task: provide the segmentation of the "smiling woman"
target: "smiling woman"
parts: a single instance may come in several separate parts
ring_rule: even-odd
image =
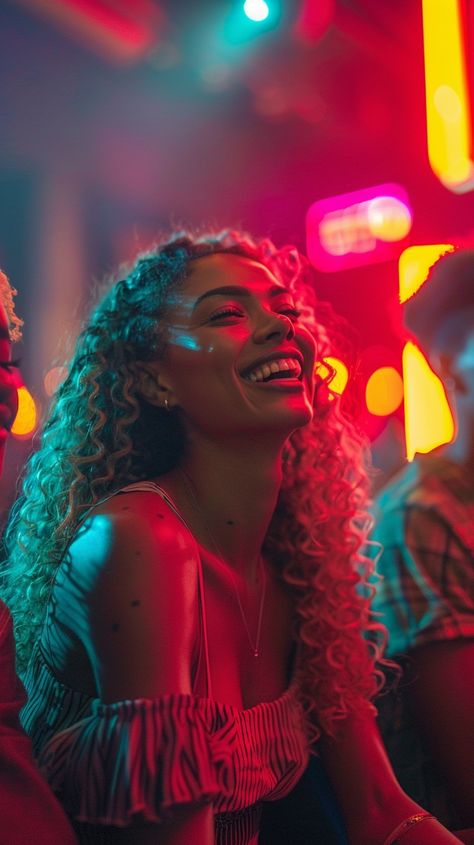
[[[16,620],[19,652],[30,697],[23,716],[44,771],[75,824],[80,841],[92,843],[257,845],[263,803],[284,797],[298,781],[306,765],[311,742],[318,738],[354,845],[377,845],[406,819],[428,832],[416,838],[417,845],[448,845],[457,841],[400,791],[380,746],[370,700],[378,688],[376,633],[382,628],[370,621],[365,585],[371,564],[358,551],[364,539],[366,478],[362,465],[360,440],[335,401],[323,401],[314,376],[315,357],[331,356],[329,311],[315,302],[313,270],[298,252],[238,233],[224,232],[197,237],[181,233],[159,244],[103,295],[80,335],[68,374],[55,397],[38,452],[31,458],[6,539],[10,553],[8,595]]]

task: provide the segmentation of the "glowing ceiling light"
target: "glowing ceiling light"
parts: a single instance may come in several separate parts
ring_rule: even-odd
[[[317,201],[310,206],[306,216],[307,246],[308,256],[317,269],[330,272],[393,258],[399,254],[399,242],[405,238],[411,229],[412,216],[407,195],[401,186],[390,183]]]
[[[377,416],[387,416],[396,411],[403,401],[403,384],[402,379],[398,371],[393,367],[382,367],[373,372],[367,382],[365,394],[367,407],[370,413]]]
[[[464,37],[461,12],[459,0],[422,0],[427,126],[427,139],[429,160],[434,173],[447,188],[459,193],[474,189],[474,167],[471,157],[471,123],[464,46]]]
[[[449,244],[432,244],[430,245],[417,245],[409,247],[402,252],[399,259],[399,292],[400,302],[403,303],[413,296],[426,280],[430,268],[443,254],[454,249],[453,245]]]
[[[328,386],[332,393],[342,394],[346,388],[349,376],[349,372],[347,367],[340,359],[329,356],[316,364],[315,373],[320,376],[323,380],[327,379],[332,372],[332,374],[328,381]]]
[[[263,0],[246,0],[243,6],[244,14],[251,20],[255,22],[260,22],[265,20],[268,18],[270,11],[268,4]]]
[[[38,415],[37,412],[35,400],[25,386],[18,387],[18,410],[10,432],[19,439],[23,439],[32,436],[36,428]]]
[[[416,453],[426,454],[442,444],[451,442],[454,436],[454,421],[442,382],[433,371],[420,349],[413,342],[407,342],[402,355],[404,389],[405,431],[407,459],[412,461]]]

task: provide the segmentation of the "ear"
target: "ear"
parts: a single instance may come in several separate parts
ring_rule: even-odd
[[[170,409],[175,403],[174,394],[170,384],[166,378],[161,372],[157,362],[150,363],[144,362],[135,362],[132,367],[136,380],[137,393],[150,403],[158,407]]]

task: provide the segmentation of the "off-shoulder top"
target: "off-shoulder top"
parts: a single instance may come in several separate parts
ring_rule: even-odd
[[[51,631],[47,616],[42,636],[36,644],[25,680],[29,700],[22,712],[23,725],[30,735],[39,765],[74,823],[80,843],[113,843],[113,829],[131,824],[136,813],[146,821],[158,822],[172,817],[173,807],[211,803],[215,814],[215,845],[248,845],[257,841],[262,801],[276,800],[288,794],[302,775],[308,759],[308,744],[295,681],[278,699],[245,709],[213,700],[209,665],[203,571],[199,554],[198,595],[200,609],[201,655],[199,662],[205,677],[206,694],[197,694],[200,685],[195,677],[192,694],[171,693],[152,699],[125,700],[109,704],[62,683],[52,669],[50,655]],[[122,492],[151,491],[158,493],[181,520],[180,514],[165,492],[151,481],[127,486]]]

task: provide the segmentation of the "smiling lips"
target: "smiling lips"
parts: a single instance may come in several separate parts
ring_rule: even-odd
[[[247,380],[253,382],[267,382],[276,379],[301,379],[302,369],[300,361],[294,357],[281,357],[261,364],[255,367],[243,376]]]

